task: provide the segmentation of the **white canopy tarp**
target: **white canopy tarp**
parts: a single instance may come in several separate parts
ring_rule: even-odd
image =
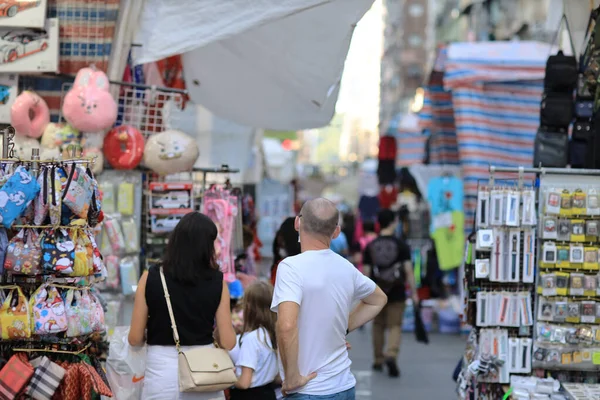
[[[183,54],[184,73],[188,90],[193,101],[204,106],[219,116],[247,126],[281,130],[292,130],[314,128],[327,125],[334,113],[343,67],[355,26],[372,4],[374,0],[256,0],[251,2],[244,0],[183,0],[177,1],[145,0],[145,5],[135,39],[141,46],[135,48],[133,56],[136,64],[151,62],[176,54]]]

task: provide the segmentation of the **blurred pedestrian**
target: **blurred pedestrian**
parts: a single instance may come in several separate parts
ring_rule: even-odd
[[[289,216],[281,225],[276,234],[273,244],[273,264],[272,264],[270,277],[272,285],[275,285],[275,281],[278,265],[284,258],[300,254],[301,249],[299,241],[299,236],[294,226],[295,218]]]
[[[374,370],[381,371],[385,362],[390,377],[398,377],[400,373],[397,363],[397,358],[401,344],[402,324],[404,314],[406,295],[406,283],[408,283],[412,294],[413,303],[418,304],[418,300],[411,258],[411,252],[409,246],[394,235],[398,224],[398,219],[395,213],[387,208],[379,212],[378,219],[380,230],[379,237],[372,241],[366,248],[363,259],[365,272],[384,290],[388,297],[388,302],[380,314],[375,318],[373,326]],[[384,342],[386,329],[388,333],[387,349],[384,354]]]
[[[280,372],[283,382],[283,390],[290,400],[300,400],[326,398],[330,400],[354,400],[356,381],[350,369],[351,364],[345,338],[348,333],[374,318],[386,304],[387,297],[372,280],[362,274],[349,262],[333,252],[330,248],[331,240],[340,234],[339,213],[334,204],[327,199],[319,198],[305,203],[295,221],[295,226],[300,234],[302,254],[284,259],[279,265],[271,310],[278,312],[277,327],[277,341],[283,368]],[[352,311],[352,305],[358,301],[358,305]]]
[[[358,239],[359,251],[355,255],[355,264],[359,270],[359,271],[363,272],[363,254],[366,248],[371,242],[377,238],[377,235],[375,231],[375,224],[370,221],[365,221],[363,224],[363,235]]]
[[[338,224],[340,231],[338,235],[334,238],[331,241],[330,247],[334,252],[343,257],[346,258],[349,256],[349,246],[347,238],[345,234],[342,229],[343,227],[343,220],[341,216],[340,216]]]

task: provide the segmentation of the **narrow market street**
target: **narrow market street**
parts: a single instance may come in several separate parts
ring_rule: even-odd
[[[464,350],[465,341],[464,336],[435,334],[430,334],[430,343],[426,345],[416,342],[413,334],[404,332],[399,365],[402,374],[399,380],[388,378],[387,374],[371,371],[372,360],[370,326],[366,326],[364,330],[351,333],[348,339],[352,346],[350,356],[353,363],[352,369],[357,379],[357,400],[427,399],[450,400],[457,398],[454,392],[455,386],[452,376],[453,371]]]

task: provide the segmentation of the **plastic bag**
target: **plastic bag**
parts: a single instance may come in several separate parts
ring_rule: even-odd
[[[146,346],[140,347],[131,347],[128,342],[129,327],[120,326],[115,328],[112,336],[110,340],[109,353],[106,363],[107,373],[107,377],[116,400],[137,400],[141,398],[144,381],[146,358]]]

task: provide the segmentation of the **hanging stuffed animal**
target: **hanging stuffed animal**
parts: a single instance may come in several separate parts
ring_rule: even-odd
[[[15,129],[17,134],[35,138],[41,137],[46,127],[50,121],[50,117],[48,105],[40,96],[33,92],[29,91],[23,91],[15,100],[11,108],[11,123]]]
[[[108,162],[115,169],[127,170],[137,167],[142,159],[145,141],[143,135],[133,126],[123,125],[110,130],[104,138],[104,152]]]
[[[83,151],[83,157],[96,158],[92,166],[92,172],[96,175],[100,174],[103,170],[104,158],[102,150],[103,146],[103,135],[96,133],[84,133],[81,140],[81,144]]]
[[[81,133],[69,125],[51,123],[47,125],[41,140],[41,159],[46,159],[59,158],[61,155],[66,158],[70,157],[69,149],[73,146],[77,148],[81,148],[82,137]]]
[[[145,147],[143,160],[144,165],[160,175],[167,175],[191,170],[199,156],[199,150],[196,141],[191,137],[177,130],[168,130],[151,136],[148,140]]]
[[[117,116],[117,105],[109,91],[109,81],[106,75],[100,71],[95,71],[90,68],[83,68],[78,72],[73,86],[65,96],[62,108],[63,115],[70,125],[79,131],[88,132],[100,132],[110,128],[115,123]]]

